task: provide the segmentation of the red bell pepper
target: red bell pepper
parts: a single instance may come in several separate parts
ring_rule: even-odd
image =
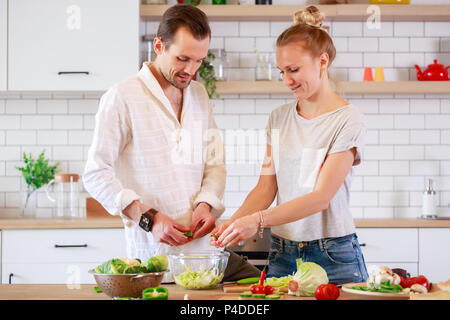
[[[421,285],[427,288],[427,291],[431,290],[430,289],[430,285],[429,281],[425,276],[421,275],[420,275],[416,277],[406,278],[404,278],[400,276],[401,281],[400,284],[403,288],[410,288],[412,285],[417,284]]]

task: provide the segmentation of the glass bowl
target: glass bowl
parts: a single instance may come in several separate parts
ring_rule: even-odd
[[[182,253],[168,256],[169,263],[169,267],[173,275],[175,283],[180,286],[187,289],[211,289],[217,286],[222,281],[230,253],[226,252],[212,251],[204,251],[202,252],[198,252]]]

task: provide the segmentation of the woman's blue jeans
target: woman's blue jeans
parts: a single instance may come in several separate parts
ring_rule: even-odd
[[[281,277],[291,275],[297,271],[296,259],[302,259],[303,262],[314,262],[318,264],[327,271],[329,282],[338,285],[351,282],[365,282],[369,279],[363,255],[356,234],[353,233],[342,237],[327,238],[311,241],[299,242],[281,239],[273,235],[271,237],[271,248],[269,254],[269,261],[267,277]]]

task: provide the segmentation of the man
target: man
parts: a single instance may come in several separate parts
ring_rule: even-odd
[[[122,216],[125,227],[127,257],[145,260],[152,256],[202,250],[217,250],[209,244],[208,234],[224,210],[221,200],[225,188],[226,172],[224,162],[223,145],[214,120],[205,88],[199,83],[192,80],[202,62],[207,56],[211,33],[206,15],[196,7],[184,4],[170,7],[163,16],[153,44],[157,56],[153,62],[146,62],[136,76],[117,83],[102,96],[96,119],[96,127],[83,178],[86,190],[105,207],[110,214]],[[258,275],[259,271],[235,254],[231,253],[224,280],[233,280],[237,278]],[[183,236],[187,232],[193,232],[193,237]],[[167,274],[164,281],[171,281],[171,277]]]

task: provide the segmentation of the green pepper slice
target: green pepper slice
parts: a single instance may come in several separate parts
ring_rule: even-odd
[[[97,286],[95,286],[94,289],[95,292],[98,293],[102,293],[103,291]]]
[[[143,290],[142,294],[143,300],[168,300],[168,291],[166,288],[162,287],[154,287],[152,288],[147,288]]]
[[[189,232],[185,232],[183,235],[186,237],[188,237],[188,238],[193,236],[193,234],[190,230]]]

